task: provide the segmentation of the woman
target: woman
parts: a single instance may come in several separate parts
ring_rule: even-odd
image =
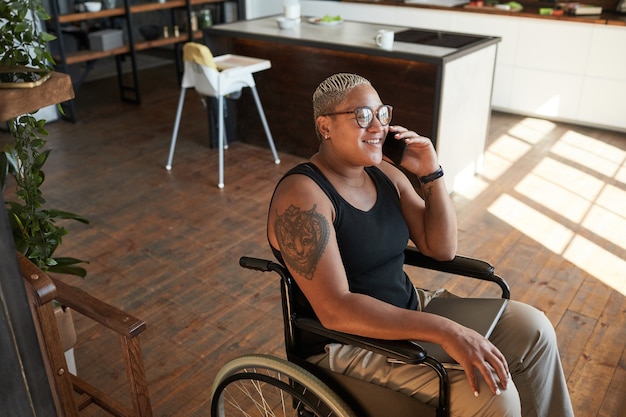
[[[439,260],[453,259],[457,248],[456,215],[431,141],[401,126],[390,126],[392,107],[384,104],[369,81],[356,74],[334,74],[320,84],[313,95],[313,103],[316,131],[320,141],[319,151],[308,162],[292,169],[277,185],[268,214],[268,239],[277,258],[286,265],[326,328],[368,337],[395,340],[422,340],[440,344],[464,369],[449,371],[451,386],[451,414],[457,416],[573,416],[561,367],[553,329],[546,316],[528,305],[511,301],[489,340],[474,331],[442,317],[420,311],[433,293],[415,289],[402,269],[404,249],[410,239],[422,253]],[[385,357],[351,346],[329,344],[324,352],[315,352],[308,360],[330,369],[387,386],[435,404],[438,391],[436,377],[427,367],[388,363]],[[420,178],[421,194],[398,168],[383,159],[382,146],[388,130],[395,133],[395,140],[404,140],[408,146],[401,166]]]

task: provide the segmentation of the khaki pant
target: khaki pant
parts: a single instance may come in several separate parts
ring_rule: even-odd
[[[462,370],[449,369],[450,391],[450,407],[452,416],[489,416],[498,417],[513,416],[536,417],[572,417],[573,412],[561,365],[553,326],[542,312],[526,304],[510,300],[490,339],[501,351],[507,359],[513,382],[498,396],[493,395],[484,380],[480,378],[480,395],[475,397]],[[428,366],[389,363],[386,357],[352,346],[337,344],[331,344],[326,346],[326,352],[309,358],[311,362],[328,369],[391,388],[433,405],[437,405],[438,387],[438,377]],[[430,293],[418,290],[423,307],[433,296],[451,296],[446,291]]]

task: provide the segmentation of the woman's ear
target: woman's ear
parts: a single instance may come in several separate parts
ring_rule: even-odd
[[[330,129],[328,123],[328,117],[324,116],[318,116],[316,120],[316,122],[318,130],[322,137],[326,139],[329,137],[330,133]]]

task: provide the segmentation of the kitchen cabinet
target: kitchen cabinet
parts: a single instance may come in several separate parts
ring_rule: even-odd
[[[589,51],[579,104],[578,117],[588,123],[592,124],[620,126],[626,130],[626,54],[621,52],[626,44],[626,29],[616,26],[594,26],[590,42]]]
[[[577,116],[583,80],[585,76],[587,57],[593,25],[583,25],[573,22],[547,22],[531,19],[524,19],[520,24],[520,34],[517,45],[509,106],[522,113],[566,120],[576,120]]]
[[[343,18],[385,24],[495,36],[502,38],[498,48],[492,96],[492,108],[501,111],[626,132],[626,55],[621,52],[626,44],[626,26],[607,19],[557,18],[509,13],[505,14],[481,13],[460,8],[423,8],[390,3],[384,4],[301,0],[303,16],[340,14]]]
[[[96,12],[76,12],[61,14],[56,1],[50,1],[49,5],[52,18],[49,22],[51,26],[49,30],[57,35],[55,56],[56,70],[65,73],[69,72],[69,66],[82,63],[86,64],[83,72],[72,81],[76,92],[96,61],[103,58],[114,57],[116,61],[119,88],[121,100],[141,103],[136,53],[147,49],[174,46],[177,69],[181,73],[180,52],[178,46],[185,42],[202,40],[203,36],[202,30],[191,31],[187,29],[190,25],[192,10],[213,4],[218,4],[223,7],[227,0],[168,0],[160,2],[137,2],[133,0],[117,0],[117,7]],[[125,41],[123,45],[108,50],[98,51],[89,49],[71,50],[67,44],[67,36],[80,35],[84,36],[85,32],[79,26],[88,26],[90,22],[95,22],[102,19],[111,21],[115,19],[121,20]],[[173,24],[167,37],[161,36],[154,40],[144,40],[137,37],[135,20],[140,14],[169,11]],[[71,120],[76,120],[73,101],[66,104],[66,115]],[[123,64],[130,65],[130,77],[122,77]],[[174,33],[173,25],[179,26],[179,33]],[[180,19],[180,11],[183,11],[184,19]],[[239,15],[244,11],[239,7]],[[218,16],[217,21],[221,20]]]

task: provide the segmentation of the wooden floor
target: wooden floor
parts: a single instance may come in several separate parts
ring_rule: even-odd
[[[148,328],[141,339],[155,416],[207,416],[213,377],[226,360],[255,351],[283,356],[279,295],[276,276],[240,269],[237,261],[242,254],[271,258],[264,232],[267,206],[274,184],[287,169],[303,159],[281,153],[282,164],[275,166],[269,150],[234,142],[226,152],[226,188],[217,189],[217,151],[209,149],[204,112],[195,94],[188,95],[172,172],[164,170],[179,90],[171,67],[142,71],[142,106],[119,102],[114,79],[86,83],[77,93],[78,123],[49,123],[51,156],[46,166],[45,192],[49,206],[82,214],[91,221],[90,225],[69,224],[70,232],[63,241],[60,254],[89,260],[87,279],[62,278],[148,322]],[[624,415],[626,386],[626,135],[498,113],[493,113],[484,172],[453,197],[458,211],[460,232],[459,253],[488,259],[511,284],[514,299],[525,301],[545,311],[557,330],[559,345],[577,417]],[[126,402],[122,361],[115,337],[76,316],[79,338],[75,351],[79,374]],[[488,291],[474,282],[448,282],[447,278],[410,271],[413,279],[424,287],[448,286],[461,295],[480,294]],[[314,135],[308,125],[295,134]],[[0,133],[0,143],[8,140],[7,133]],[[94,409],[85,415],[102,415]]]

